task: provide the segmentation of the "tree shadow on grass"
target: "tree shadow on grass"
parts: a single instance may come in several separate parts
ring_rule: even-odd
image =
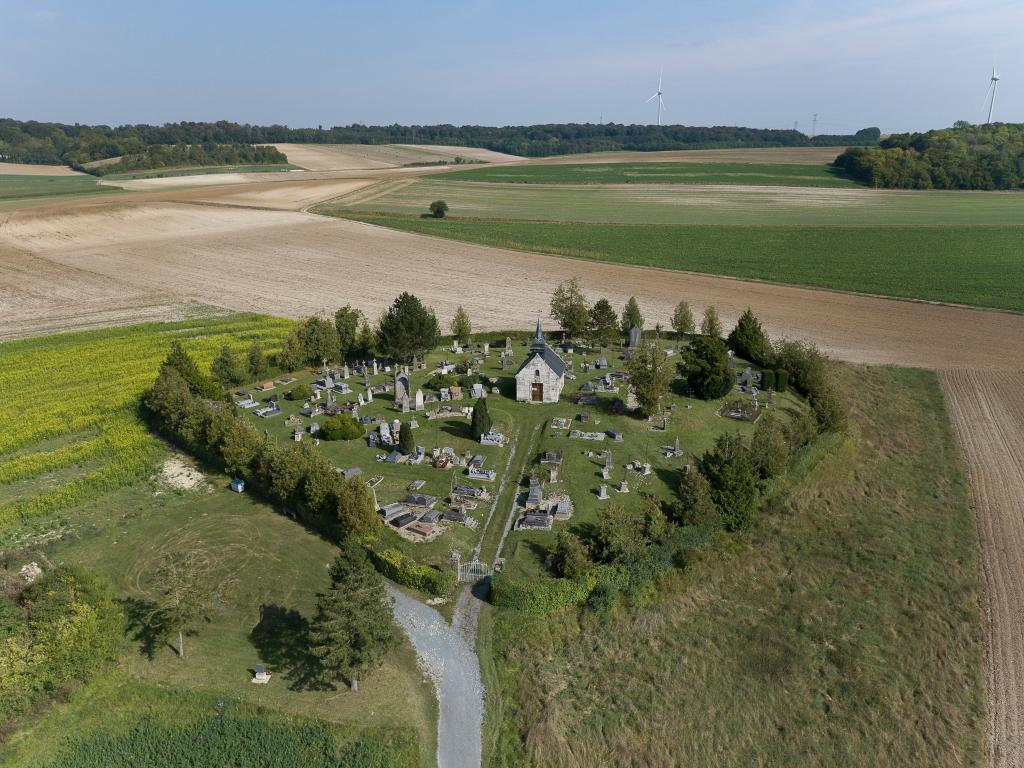
[[[127,627],[132,639],[139,643],[139,653],[150,660],[154,658],[157,648],[162,645],[166,645],[176,651],[175,647],[165,640],[169,634],[169,629],[153,601],[135,597],[128,597],[121,601],[122,608],[127,620]]]
[[[289,689],[294,690],[328,690],[334,687],[321,679],[318,661],[311,651],[310,622],[297,611],[273,604],[263,604],[260,609],[260,619],[250,633],[250,640],[259,652],[261,661],[290,680]]]

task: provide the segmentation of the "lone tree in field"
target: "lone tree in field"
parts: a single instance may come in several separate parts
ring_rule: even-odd
[[[709,305],[704,312],[701,327],[701,333],[703,336],[720,339],[722,335],[722,327],[718,316],[717,311],[713,305]]]
[[[436,200],[430,204],[429,209],[434,218],[444,218],[449,210],[448,204],[443,200]]]
[[[177,634],[177,651],[180,658],[185,657],[184,642],[185,634],[193,631],[198,622],[208,619],[214,596],[223,594],[227,584],[214,585],[210,553],[197,550],[184,550],[166,553],[160,560],[154,574],[154,578],[157,595],[151,621],[152,625],[158,628],[168,637]]]
[[[639,305],[635,297],[631,296],[628,300],[622,312],[620,330],[624,335],[628,335],[633,326],[643,329],[644,325],[644,319],[641,313]]]
[[[770,342],[759,321],[750,308],[747,308],[740,317],[737,324],[729,334],[727,344],[737,355],[761,365],[769,364],[772,353]]]
[[[568,337],[579,337],[586,333],[591,318],[588,302],[579,285],[577,278],[573,278],[560,284],[553,293],[550,306],[551,316],[557,320]]]
[[[659,411],[662,400],[668,392],[672,377],[672,367],[663,349],[654,341],[645,341],[634,352],[628,363],[629,381],[641,410],[646,415],[651,416]]]
[[[344,360],[355,354],[358,349],[360,325],[365,322],[362,312],[347,305],[335,311],[334,322],[339,340],[339,359]]]
[[[707,400],[723,397],[731,391],[734,383],[732,371],[728,367],[727,348],[721,339],[709,336],[695,337],[683,357],[682,367],[687,376],[689,385],[700,398]]]
[[[469,316],[465,309],[460,305],[457,309],[450,325],[450,329],[455,340],[465,345],[469,345],[472,329]]]
[[[376,347],[378,351],[394,360],[408,360],[429,350],[437,344],[440,334],[437,318],[432,310],[424,306],[420,300],[411,293],[403,292],[380,318],[376,336]]]
[[[378,666],[395,641],[391,610],[382,579],[369,563],[365,551],[351,540],[346,540],[329,570],[330,586],[317,597],[317,612],[311,627],[312,652],[319,662],[319,671],[323,680],[331,684],[348,680],[352,691],[358,692],[359,678]]]
[[[676,334],[676,338],[680,340],[686,335],[693,334],[695,327],[693,315],[691,309],[685,300],[681,300],[676,306],[673,313],[671,323],[672,327]]]
[[[478,442],[481,436],[490,433],[492,426],[492,422],[489,413],[486,400],[483,396],[477,399],[474,405],[470,427],[472,438]]]
[[[618,318],[614,309],[607,299],[603,298],[598,300],[590,310],[590,333],[593,340],[603,346],[612,342],[619,334]]]

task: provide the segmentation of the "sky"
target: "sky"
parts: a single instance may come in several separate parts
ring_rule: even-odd
[[[363,123],[519,125],[554,122],[655,123],[652,95],[663,70],[664,123],[810,129],[817,113],[817,133],[846,133],[876,125],[885,133],[945,127],[960,119],[981,123],[993,63],[1000,75],[994,120],[1024,123],[1024,0],[731,0],[619,1],[449,0],[442,2],[248,1],[121,2],[0,0],[0,117],[109,125],[223,119],[246,123],[311,127]]]

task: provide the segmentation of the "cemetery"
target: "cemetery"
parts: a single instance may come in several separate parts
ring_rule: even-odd
[[[729,358],[736,386],[722,399],[706,401],[690,397],[678,376],[663,402],[663,414],[650,419],[639,416],[626,371],[631,346],[619,343],[601,347],[549,343],[539,325],[533,332],[481,334],[467,347],[446,341],[409,366],[372,358],[293,372],[262,389],[233,391],[238,410],[275,441],[308,441],[345,476],[363,475],[368,481],[381,522],[380,541],[423,563],[449,568],[454,551],[464,560],[498,555],[493,537],[508,523],[510,528],[497,566],[521,575],[545,576],[545,554],[561,526],[582,527],[595,524],[601,509],[609,504],[640,505],[645,495],[672,501],[682,472],[724,432],[752,433],[755,419],[747,416],[752,398],[758,398],[757,413],[769,408],[785,419],[807,407],[794,393],[757,393],[759,373],[742,360]],[[492,422],[490,430],[474,441],[469,430],[474,407],[484,397]],[[326,439],[339,416],[358,426],[350,439]],[[307,384],[310,397],[293,399],[288,395]]]

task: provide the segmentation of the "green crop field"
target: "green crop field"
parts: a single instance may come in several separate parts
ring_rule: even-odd
[[[285,163],[281,164],[206,166],[187,168],[176,168],[144,170],[122,173],[109,174],[104,176],[104,180],[127,180],[213,174],[244,173],[262,173],[288,171],[299,168],[297,166]]]
[[[46,176],[6,174],[0,176],[0,211],[75,197],[115,193],[121,191],[118,187],[110,185],[100,185],[95,177],[86,175],[78,176]]]
[[[162,449],[137,417],[137,399],[153,380],[174,339],[183,341],[197,358],[207,364],[225,342],[243,349],[258,340],[270,351],[279,345],[291,322],[248,314],[163,324],[159,323],[13,341],[0,345],[0,388],[6,394],[0,406],[0,421],[11,426],[0,435],[0,546],[11,546],[44,535],[54,527],[79,525],[66,511],[110,491],[130,486],[153,473]],[[68,360],[75,360],[75,376],[52,375],[66,368]]]
[[[857,182],[846,178],[837,170],[827,165],[752,163],[637,162],[632,163],[539,164],[470,169],[451,172],[446,178],[459,181],[558,184],[723,184],[786,185],[817,187],[844,187],[859,186]]]
[[[494,768],[528,765],[663,765],[982,766],[987,755],[983,624],[979,609],[980,580],[976,534],[959,456],[934,374],[909,370],[844,368],[844,396],[853,408],[851,435],[822,445],[817,456],[791,470],[792,485],[743,536],[716,542],[665,581],[658,593],[602,617],[568,608],[539,618],[487,607],[481,620],[480,643],[489,701],[484,750]]]
[[[698,187],[682,185],[560,185],[449,181],[446,175],[362,190],[314,209],[319,213],[362,220],[403,230],[494,246],[576,257],[891,296],[1024,311],[1024,195],[1012,193],[922,192],[786,187]],[[447,219],[422,218],[428,202],[443,198],[451,208]]]

